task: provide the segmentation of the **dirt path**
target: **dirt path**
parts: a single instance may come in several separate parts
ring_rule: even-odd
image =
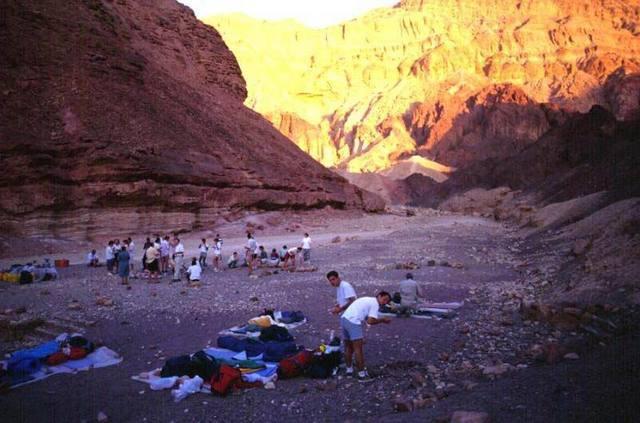
[[[72,375],[58,375],[0,396],[0,408],[10,421],[93,421],[101,410],[113,421],[210,421],[222,419],[258,421],[409,420],[430,421],[460,409],[489,412],[493,421],[621,421],[632,416],[630,400],[638,391],[638,367],[630,354],[623,356],[625,389],[606,376],[616,369],[615,351],[638,349],[637,339],[627,339],[613,345],[580,353],[580,359],[551,366],[534,362],[528,353],[533,345],[581,338],[579,334],[561,333],[540,324],[521,321],[512,292],[523,283],[518,255],[523,244],[510,229],[484,219],[458,216],[436,216],[426,213],[413,217],[382,215],[322,223],[327,229],[313,228],[313,261],[320,271],[312,273],[281,273],[250,280],[245,269],[217,273],[205,272],[202,288],[188,288],[182,284],[149,285],[137,280],[128,291],[103,270],[73,266],[62,271],[62,281],[28,286],[0,285],[0,309],[26,307],[27,315],[66,318],[86,327],[88,335],[122,354],[125,359],[120,365]],[[359,296],[372,295],[381,288],[393,292],[407,270],[395,268],[410,261],[421,265],[412,272],[434,301],[466,301],[457,318],[445,320],[395,319],[391,324],[373,327],[366,332],[366,361],[376,379],[365,386],[349,378],[339,378],[327,385],[308,378],[276,382],[276,390],[254,389],[222,399],[198,394],[175,405],[168,392],[151,392],[147,386],[130,380],[131,375],[162,366],[164,358],[196,351],[215,342],[220,330],[245,321],[266,307],[303,310],[310,322],[295,331],[296,342],[315,348],[339,322],[326,311],[336,296],[323,275],[333,268],[354,285]],[[268,248],[298,241],[299,235],[283,232],[258,236]],[[410,413],[396,413],[393,402],[399,397],[405,400],[431,398],[426,406]],[[113,299],[115,307],[95,306],[98,295]],[[70,312],[66,306],[74,299],[82,309]],[[243,239],[225,241],[228,252]],[[486,375],[497,368],[506,370],[501,376]],[[1,349],[7,351],[17,344],[4,342]],[[330,241],[338,234],[344,240],[338,244]]]

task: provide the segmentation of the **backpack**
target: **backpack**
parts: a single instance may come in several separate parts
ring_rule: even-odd
[[[311,378],[324,379],[331,377],[335,369],[339,366],[342,359],[342,354],[340,351],[336,351],[328,354],[314,355],[311,363],[305,372],[305,375]]]
[[[240,370],[223,364],[216,373],[212,376],[210,380],[211,392],[215,395],[225,396],[236,384],[241,381],[241,374]]]
[[[280,361],[278,367],[278,377],[284,379],[300,376],[310,364],[313,357],[313,352],[304,349],[295,355]]]
[[[182,376],[186,375],[190,377],[199,376],[206,380],[210,379],[213,374],[217,372],[219,364],[215,359],[207,354],[203,351],[199,351],[192,356],[188,355],[184,355],[171,358],[167,360],[161,371],[161,377]]]
[[[293,338],[285,327],[277,326],[277,325],[273,325],[266,328],[261,328],[261,333],[259,337],[260,340],[265,342],[270,341],[284,342],[293,340]]]
[[[31,272],[25,271],[21,271],[20,274],[19,280],[19,284],[28,284],[33,282],[33,275]]]

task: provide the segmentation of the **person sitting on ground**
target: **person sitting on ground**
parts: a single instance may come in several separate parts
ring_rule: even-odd
[[[259,257],[260,264],[264,265],[268,264],[268,258],[269,260],[268,254],[265,249],[264,246],[261,245],[259,248],[258,259]]]
[[[426,298],[426,297],[422,289],[415,280],[412,273],[407,273],[404,280],[400,282],[401,306],[398,308],[399,314],[407,316],[415,312],[418,304],[418,297],[422,298]]]
[[[344,312],[341,318],[341,324],[345,348],[345,356],[346,372],[348,376],[353,374],[352,360],[355,352],[355,360],[356,368],[358,372],[357,376],[359,380],[364,381],[371,378],[365,368],[363,345],[363,340],[364,336],[363,327],[364,322],[373,325],[384,323],[388,324],[391,320],[385,317],[379,319],[378,312],[380,306],[388,304],[391,299],[390,293],[381,290],[376,297],[362,297],[352,302]]]
[[[130,256],[125,245],[123,245],[118,255],[119,258],[118,263],[118,274],[122,279],[121,283],[124,285],[129,285],[130,263]]]
[[[205,238],[203,238],[198,248],[200,253],[199,256],[199,261],[200,265],[202,268],[206,267],[206,263],[207,255],[209,249],[209,245],[207,243]]]
[[[43,268],[44,272],[43,279],[41,280],[45,281],[54,280],[58,278],[58,274],[57,270],[55,266],[49,259],[50,258],[45,258],[44,261]]]
[[[238,253],[234,251],[230,257],[227,263],[228,268],[230,269],[234,269],[238,267],[239,265],[239,257]]]
[[[89,253],[88,253],[86,261],[87,261],[87,265],[90,267],[99,267],[99,261],[96,250],[94,249]]]
[[[192,260],[191,267],[190,265],[186,272],[190,282],[199,282],[201,277],[202,269],[198,260],[194,257]]]
[[[285,245],[282,245],[284,246],[280,249],[279,254],[280,261],[283,262],[287,253],[288,249],[289,248]]]
[[[269,261],[269,265],[275,267],[276,267],[279,265],[280,261],[280,257],[276,249],[274,248],[273,248],[270,254]]]
[[[350,283],[342,280],[341,279],[337,271],[333,270],[328,272],[326,276],[331,286],[336,287],[336,303],[331,310],[332,313],[338,315],[347,309],[357,298],[356,292]]]

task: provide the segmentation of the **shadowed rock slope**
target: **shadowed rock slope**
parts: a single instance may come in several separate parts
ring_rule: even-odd
[[[214,223],[233,207],[263,209],[336,207],[377,209],[382,205],[379,199],[348,184],[345,179],[323,168],[272,127],[266,120],[243,105],[247,92],[237,61],[215,30],[199,22],[191,10],[171,0],[111,1],[89,0],[55,1],[6,1],[0,7],[0,92],[3,106],[0,121],[0,152],[4,169],[0,181],[0,217],[4,233],[91,236],[118,231],[163,229],[188,229]]]

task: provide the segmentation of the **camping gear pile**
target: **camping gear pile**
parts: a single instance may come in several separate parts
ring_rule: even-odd
[[[307,322],[302,312],[274,312],[266,309],[264,314],[249,320],[247,326],[255,326],[259,329],[236,334],[225,334],[234,332],[226,331],[217,340],[217,348],[206,348],[193,354],[179,356],[168,359],[162,368],[139,374],[131,379],[149,384],[152,390],[171,389],[171,394],[176,402],[196,392],[202,392],[220,396],[224,396],[233,391],[256,387],[275,388],[274,382],[278,379],[286,379],[304,375],[313,378],[328,378],[336,373],[342,358],[340,350],[340,339],[335,337],[328,346],[323,344],[313,351],[296,344],[286,325]],[[247,337],[247,332],[253,334]]]
[[[218,334],[242,338],[257,338],[261,336],[261,330],[272,326],[277,327],[282,327],[290,331],[306,323],[306,318],[301,311],[277,311],[265,309],[262,315],[251,319],[246,324],[235,326],[231,328],[223,330]]]
[[[380,306],[379,311],[379,315],[389,317],[410,317],[422,319],[443,319],[454,318],[457,314],[456,310],[464,305],[464,302],[434,303],[426,303],[411,310],[406,310],[402,308],[400,294],[396,292],[392,297],[392,301],[385,305]]]
[[[26,265],[18,264],[13,264],[10,268],[6,269],[0,273],[0,280],[6,282],[24,284],[53,280],[58,279],[58,273],[55,267],[51,264],[49,260],[47,258],[43,264],[37,264],[27,263]]]
[[[58,373],[69,373],[117,364],[123,360],[115,352],[105,347],[96,348],[94,344],[80,334],[70,334],[64,333],[53,340],[29,349],[18,350],[10,355],[8,359],[0,362],[0,384],[4,387],[13,388],[42,379]]]

